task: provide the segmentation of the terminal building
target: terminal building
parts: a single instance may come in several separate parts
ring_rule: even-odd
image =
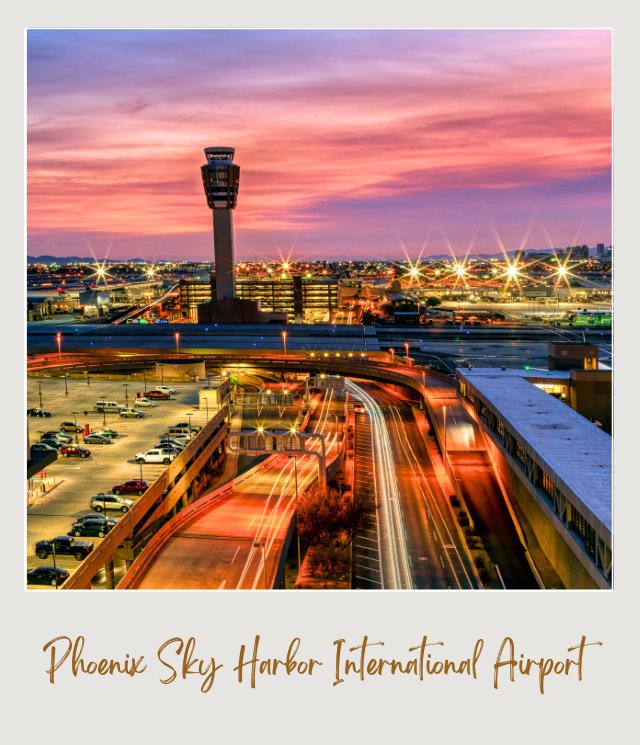
[[[284,279],[268,279],[236,278],[235,289],[236,299],[253,303],[264,317],[263,321],[299,322],[297,323],[331,321],[338,306],[339,284],[337,279],[306,279],[298,274]],[[208,281],[181,280],[179,284],[179,295],[182,314],[194,323],[210,323],[209,311],[211,300],[216,297],[215,275]],[[261,319],[257,318],[253,323],[259,323]]]
[[[605,431],[560,400],[561,392],[569,390],[572,376],[577,370],[535,371],[508,369],[473,368],[457,370],[460,393],[473,410],[486,435],[496,467],[525,535],[537,544],[565,588],[611,588],[612,581],[612,439]]]

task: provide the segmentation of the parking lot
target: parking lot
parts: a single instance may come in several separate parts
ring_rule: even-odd
[[[201,427],[206,423],[206,413],[197,409],[198,391],[204,383],[164,382],[177,390],[170,400],[158,400],[155,407],[141,409],[145,415],[142,419],[124,418],[115,413],[104,414],[93,411],[96,400],[107,400],[125,404],[125,384],[131,407],[138,391],[143,390],[143,384],[124,379],[102,380],[92,379],[89,386],[85,380],[68,378],[66,395],[64,377],[40,377],[27,380],[27,408],[40,407],[39,389],[42,395],[42,407],[52,412],[51,418],[27,417],[29,445],[39,441],[43,432],[57,429],[62,421],[76,422],[81,426],[88,425],[92,431],[106,426],[117,431],[119,435],[108,444],[83,445],[81,433],[77,435],[78,443],[92,451],[89,458],[61,457],[41,473],[44,494],[41,487],[33,490],[28,501],[26,527],[26,549],[27,569],[46,564],[52,564],[52,557],[42,560],[36,557],[33,549],[35,542],[67,534],[75,518],[92,512],[88,505],[92,496],[100,492],[110,492],[113,486],[127,480],[143,478],[150,486],[165,468],[163,464],[136,464],[134,454],[153,448],[169,425],[188,421]],[[72,573],[81,564],[72,557],[58,555],[56,564]],[[106,515],[117,520],[126,519],[120,512],[110,511]],[[91,541],[97,546],[101,539],[96,537],[80,538]],[[136,495],[125,495],[137,501]],[[147,389],[154,386],[147,381]]]

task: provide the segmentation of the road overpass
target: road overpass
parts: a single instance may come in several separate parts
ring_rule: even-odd
[[[479,463],[470,463],[464,456],[464,448],[453,449],[453,433],[450,418],[448,431],[443,414],[444,399],[455,405],[456,424],[468,425],[476,434],[478,427],[473,416],[456,398],[454,383],[447,377],[422,368],[399,362],[395,364],[388,362],[383,354],[369,353],[354,354],[342,353],[326,356],[312,356],[308,351],[284,354],[284,350],[245,351],[239,359],[238,352],[213,350],[209,347],[178,355],[141,348],[139,354],[137,348],[117,351],[104,349],[97,354],[87,349],[91,337],[82,334],[74,338],[74,351],[55,354],[35,355],[30,358],[29,367],[40,371],[70,369],[80,373],[88,369],[95,370],[106,368],[125,371],[161,360],[174,359],[186,359],[197,354],[198,358],[204,358],[209,364],[242,368],[271,370],[283,373],[312,373],[316,375],[339,375],[376,381],[410,390],[414,399],[424,401],[444,459],[447,472],[455,484],[464,483],[471,466],[477,469]],[[535,574],[522,526],[518,525],[520,544]],[[509,498],[498,490],[489,490],[477,503],[490,499],[501,500]],[[477,436],[476,456],[483,450],[482,437]],[[487,461],[482,464],[482,468],[493,469],[493,464]],[[518,524],[518,515],[510,511],[510,517]],[[97,556],[92,561],[101,567]],[[518,579],[512,586],[521,586]],[[459,496],[465,498],[460,487]],[[507,577],[506,586],[511,586]]]

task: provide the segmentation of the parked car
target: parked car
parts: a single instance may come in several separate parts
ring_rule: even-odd
[[[173,425],[168,427],[167,431],[164,434],[172,438],[179,439],[183,436],[190,438],[192,434],[196,433],[190,432],[187,428],[179,427]]]
[[[104,427],[96,430],[91,434],[100,434],[108,437],[111,439],[118,437],[118,432],[111,428]]]
[[[88,435],[84,436],[83,441],[86,444],[111,444],[111,439],[107,436],[97,433],[91,433]]]
[[[50,446],[59,451],[62,447],[66,445],[67,443],[63,441],[52,437],[48,437],[41,440],[41,444],[46,444]]]
[[[157,390],[149,390],[145,395],[147,399],[158,400],[166,400],[171,398],[171,394],[169,392]]]
[[[118,484],[112,487],[112,492],[116,495],[131,493],[142,495],[149,487],[145,480],[133,479],[120,484]]]
[[[105,521],[111,524],[112,526],[116,524],[115,518],[108,518],[101,512],[94,512],[78,517],[74,518],[72,525],[78,523],[82,523],[88,520],[100,520]],[[101,495],[97,495],[93,498],[95,498]]]
[[[63,421],[60,425],[60,430],[63,432],[69,432],[80,433],[84,431],[84,429],[82,426],[78,425],[74,422]]]
[[[73,437],[63,432],[55,430],[51,430],[46,432],[41,435],[41,441],[48,439],[56,439],[64,443],[70,443],[73,441]]]
[[[161,386],[156,386],[154,390],[166,393],[173,395],[177,393],[176,389],[168,386],[160,385]]]
[[[175,458],[175,454],[171,453],[155,448],[144,452],[140,452],[135,455],[135,459],[137,463],[159,463],[168,464]]]
[[[126,408],[123,404],[113,401],[100,400],[96,402],[94,406],[94,410],[98,412],[107,412],[116,413]]]
[[[171,447],[175,447],[181,451],[185,449],[185,443],[181,442],[174,438],[172,438],[167,435],[161,435],[159,439],[161,444],[157,447],[167,445]]]
[[[173,455],[174,458],[178,456],[183,449],[175,446],[164,443],[160,443],[155,445],[153,449],[155,450],[157,449],[169,455]]]
[[[33,417],[51,417],[52,413],[49,411],[42,408],[28,408],[27,411],[27,415]]]
[[[142,418],[145,414],[141,411],[135,408],[125,408],[120,411],[119,414],[122,418]]]
[[[125,513],[131,508],[134,503],[133,500],[115,494],[105,493],[100,493],[92,496],[90,503],[90,508],[100,512],[107,510],[116,510]]]
[[[64,457],[79,457],[86,458],[91,456],[91,452],[89,449],[82,447],[78,445],[63,445],[60,449],[60,454]]]
[[[37,542],[34,547],[34,553],[41,559],[46,559],[55,551],[56,556],[61,555],[68,555],[73,556],[76,560],[81,561],[93,551],[94,545],[91,541],[77,541],[73,537],[65,536],[59,536],[49,540],[42,540]]]
[[[170,438],[177,440],[181,445],[185,446],[193,439],[194,433],[190,433],[180,430],[176,432],[170,433]]]
[[[59,586],[68,578],[70,573],[67,570],[48,565],[44,565],[27,571],[26,580],[27,584],[31,584]]]
[[[190,426],[188,422],[180,422],[173,425],[177,428],[183,428],[188,431],[193,431],[191,432],[197,433],[201,431],[202,427],[198,425],[192,424]]]
[[[103,538],[113,527],[108,521],[92,519],[94,520],[86,520],[80,523],[75,523],[71,528],[67,535],[76,537],[81,536],[93,536]]]
[[[148,398],[144,397],[140,397],[135,399],[135,407],[156,407],[157,403]]]
[[[57,448],[45,442],[37,442],[30,446],[30,452],[32,459],[35,453],[37,457],[43,457],[43,454],[47,454],[53,452],[58,453]]]

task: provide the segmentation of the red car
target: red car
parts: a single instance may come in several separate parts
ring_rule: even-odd
[[[159,391],[155,390],[151,390],[142,395],[151,400],[165,400],[171,398],[171,394],[167,392]]]
[[[60,448],[59,453],[64,457],[80,457],[85,458],[90,456],[92,452],[88,449],[78,445],[68,444],[69,445],[64,445]]]
[[[138,479],[130,480],[112,487],[112,492],[116,495],[132,493],[140,495],[144,493],[148,489],[148,485],[146,481]]]

